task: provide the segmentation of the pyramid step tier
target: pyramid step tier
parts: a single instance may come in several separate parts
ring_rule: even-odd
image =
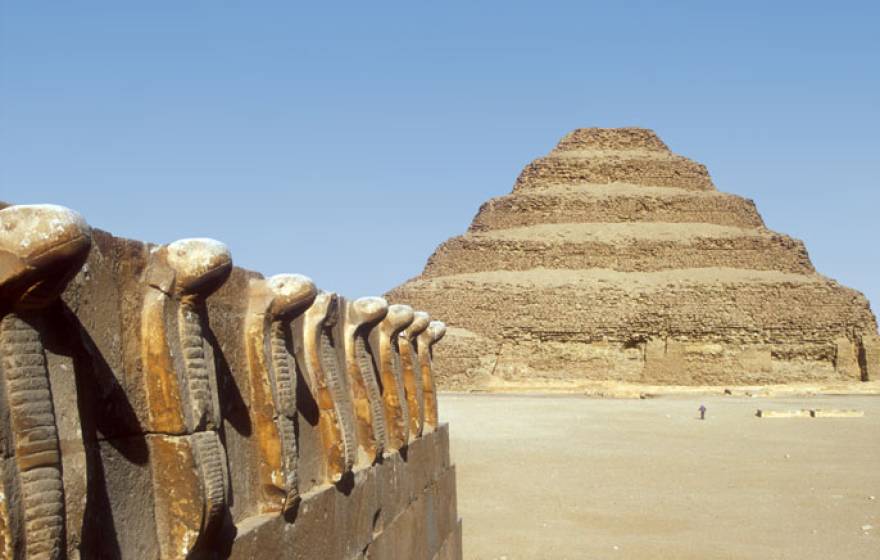
[[[636,151],[671,154],[671,152],[667,145],[660,139],[654,131],[648,129],[631,127],[621,128],[582,128],[576,129],[564,136],[553,150],[554,155],[565,152],[594,151],[613,152]]]
[[[582,223],[661,222],[672,223],[700,223],[744,227],[762,227],[764,224],[752,200],[716,191],[690,191],[682,189],[621,184],[598,185],[594,184],[580,184],[537,191],[527,191],[491,199],[482,205],[470,227],[471,232],[511,228],[541,224]]]
[[[511,382],[546,380],[555,384],[592,379],[613,379],[621,381],[696,384],[858,380],[862,374],[858,356],[877,345],[875,320],[863,295],[820,276],[731,269],[693,269],[645,273],[627,273],[605,270],[583,271],[542,270],[464,274],[408,282],[388,295],[394,300],[405,300],[443,315],[454,328],[448,348],[453,354],[437,357],[445,364],[446,386],[478,386],[474,375],[499,375]]]
[[[876,324],[864,295],[819,275],[717,268],[704,268],[655,272],[588,271],[539,269],[517,272],[499,271],[461,274],[411,281],[390,292],[392,299],[413,301],[415,305],[431,309],[448,319],[447,323],[490,337],[542,332],[548,337],[558,336],[583,340],[602,339],[625,341],[657,333],[708,338],[783,342],[828,340],[858,332],[876,332]]]
[[[599,184],[620,183],[664,187],[673,187],[697,191],[716,190],[705,166],[680,156],[668,155],[661,157],[642,157],[641,153],[626,153],[607,156],[599,152],[568,152],[563,155],[552,155],[537,159],[523,169],[515,183],[513,192],[545,189],[558,185],[567,185],[581,183],[595,183]]]
[[[605,224],[566,224],[540,225],[468,234],[445,241],[430,258],[423,273],[426,278],[471,272],[497,271],[524,271],[537,268],[582,270],[598,268],[628,272],[720,267],[725,268],[778,271],[807,274],[815,271],[802,241],[762,229],[751,229],[704,224],[628,223]]]

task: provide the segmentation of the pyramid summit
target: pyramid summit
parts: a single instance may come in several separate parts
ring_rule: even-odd
[[[690,190],[716,190],[705,166],[671,152],[653,131],[636,128],[606,129],[600,128],[586,128],[575,130],[564,137],[549,155],[534,161],[523,170],[516,182],[514,192],[541,190],[559,185],[585,183],[603,184],[620,182],[641,185],[673,187]]]
[[[817,273],[802,241],[767,229],[753,201],[717,190],[705,166],[673,153],[653,131],[639,128],[581,128],[567,134],[549,154],[525,166],[510,194],[484,202],[467,232],[438,246],[421,275],[389,292],[389,300],[409,302],[447,320],[449,327],[446,343],[437,356],[442,384],[447,388],[573,387],[591,381],[697,385],[839,382],[875,379],[880,375],[880,345],[876,321],[864,295]]]

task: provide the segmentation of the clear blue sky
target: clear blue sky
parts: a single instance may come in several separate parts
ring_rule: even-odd
[[[567,130],[580,126],[643,126],[655,129],[674,150],[707,164],[719,189],[754,198],[770,228],[804,239],[818,270],[862,291],[880,307],[880,245],[877,222],[880,209],[880,10],[875,2],[408,2],[404,3],[190,2],[53,2],[0,0],[0,198],[16,202],[55,202],[80,210],[93,225],[126,236],[159,243],[189,236],[213,236],[230,244],[237,264],[266,273],[299,272],[313,276],[320,286],[354,296],[381,293],[419,272],[438,242],[464,231],[482,201],[508,192],[522,167],[551,148]]]

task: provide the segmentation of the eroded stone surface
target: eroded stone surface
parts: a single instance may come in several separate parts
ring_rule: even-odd
[[[405,453],[385,428],[389,412],[400,423],[378,368],[379,346],[369,339],[389,307],[381,297],[351,301],[318,291],[310,280],[297,274],[268,277],[234,267],[224,244],[199,237],[156,247],[90,230],[75,213],[52,206],[0,209],[0,390],[0,531],[0,558],[189,558],[270,557],[347,559],[366,556],[377,540],[402,543],[398,550],[419,551],[414,558],[431,558],[453,535],[437,534],[437,539],[407,541],[412,519],[437,531],[453,531],[447,521],[456,519],[453,497],[437,495],[453,491],[445,431],[407,439]],[[404,305],[391,308],[389,339],[408,321]],[[359,442],[372,446],[357,458]]]
[[[227,515],[229,484],[227,458],[220,436],[222,420],[214,358],[215,349],[205,333],[206,312],[205,299],[225,282],[233,267],[227,247],[220,242],[206,239],[188,239],[175,242],[154,251],[146,273],[148,279],[141,325],[142,354],[152,432],[159,435],[149,440],[154,473],[153,486],[155,499],[158,540],[163,558],[183,558],[206,553],[217,546],[216,540]]]
[[[876,319],[863,295],[815,272],[803,242],[766,229],[752,201],[716,191],[704,166],[674,154],[651,130],[631,129],[578,129],[567,135],[551,153],[526,167],[511,193],[483,204],[467,233],[442,243],[429,259],[422,275],[389,292],[389,301],[406,301],[444,318],[450,332],[436,354],[440,387],[466,389],[577,389],[587,383],[601,381],[654,384],[696,385],[837,382],[875,379],[880,368]]]
[[[320,291],[312,304],[298,321],[295,333],[312,395],[319,410],[318,424],[325,458],[324,464],[325,480],[336,483],[340,481],[344,473],[351,471],[356,459],[356,430],[352,410],[350,394],[344,368],[339,367],[339,352],[334,337],[334,328],[340,320],[336,293]]]
[[[426,329],[418,336],[417,347],[420,373],[422,381],[424,417],[424,430],[432,430],[436,428],[438,421],[438,408],[436,390],[433,369],[433,346],[445,336],[447,330],[445,323],[438,321],[431,321]]]
[[[417,339],[428,327],[430,323],[430,315],[423,311],[415,311],[412,323],[398,335],[398,341],[400,356],[402,377],[405,390],[410,422],[409,437],[412,439],[419,436],[423,430],[425,414],[424,405],[424,389],[417,346]]]
[[[302,275],[282,274],[265,279],[252,279],[249,288],[249,301],[245,332],[250,375],[251,409],[260,452],[256,465],[260,492],[262,497],[261,512],[286,511],[295,506],[299,499],[296,432],[297,412],[297,364],[293,354],[290,324],[293,318],[304,311],[315,300],[316,288],[310,279]]]
[[[382,452],[385,441],[385,423],[383,406],[371,350],[368,343],[369,332],[373,325],[381,321],[387,314],[388,304],[382,297],[366,297],[351,301],[346,301],[344,307],[343,340],[346,369],[350,383],[351,394],[354,407],[359,455],[359,462],[363,467],[373,463]]]
[[[59,206],[39,205],[6,207],[0,211],[0,411],[0,534],[0,558],[12,560],[19,558],[64,558],[68,551],[68,524],[61,443],[48,361],[44,335],[51,306],[57,304],[60,294],[85,261],[91,246],[90,229],[83,219],[73,211]],[[80,498],[86,472],[68,474],[67,480],[79,484],[73,497]],[[75,507],[73,521],[81,521],[82,509]],[[82,448],[80,443],[71,441],[71,455]],[[68,424],[76,432],[80,432],[78,423],[75,418]]]
[[[373,327],[370,336],[370,345],[373,350],[374,365],[381,382],[381,390],[386,420],[386,432],[385,449],[396,452],[408,443],[409,411],[406,400],[398,336],[400,332],[411,324],[414,318],[414,313],[411,306],[396,304],[388,307],[387,317]]]

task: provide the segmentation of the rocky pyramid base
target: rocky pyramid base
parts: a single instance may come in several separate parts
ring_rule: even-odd
[[[760,384],[853,381],[880,377],[880,341],[876,335],[853,336],[851,325],[873,320],[862,296],[820,276],[730,269],[695,269],[649,273],[551,271],[472,273],[413,282],[391,293],[477,328],[452,327],[437,354],[445,388],[483,388],[521,384],[565,386],[587,380],[688,385]],[[486,332],[491,328],[504,334],[498,337]],[[493,323],[483,322],[488,314]]]

